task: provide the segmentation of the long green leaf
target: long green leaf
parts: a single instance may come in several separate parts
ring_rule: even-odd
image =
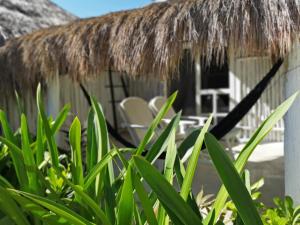
[[[202,224],[201,220],[193,211],[190,207],[181,197],[166,179],[147,161],[141,157],[137,156],[133,156],[134,163],[139,172],[149,185],[156,194],[158,198],[165,208],[167,212],[172,212],[172,214],[168,213],[170,217],[175,215],[183,224],[197,224],[201,225]]]
[[[215,137],[208,133],[205,136],[205,143],[213,163],[219,175],[219,176],[228,192],[238,211],[240,216],[243,221],[245,225],[261,225],[263,224],[261,220],[258,212],[246,187],[228,155],[227,155],[225,151],[220,145]]]
[[[30,225],[30,224],[26,218],[22,211],[16,203],[11,197],[8,191],[2,187],[0,187],[0,211],[1,211],[15,222],[15,224],[20,225]]]
[[[198,162],[199,157],[202,147],[204,139],[204,136],[208,130],[212,120],[212,116],[209,117],[209,118],[202,129],[198,138],[194,146],[191,158],[190,158],[186,172],[186,176],[184,177],[183,184],[181,188],[181,195],[184,200],[187,200],[189,194],[191,190],[193,178],[195,173]]]
[[[19,151],[17,139],[16,139],[10,126],[9,125],[6,115],[1,109],[0,112],[0,121],[2,126],[2,130],[6,139],[5,139],[1,137],[0,140],[3,143],[10,149],[9,153],[12,159],[16,174],[21,187],[23,188],[27,186],[28,181],[27,180],[27,175],[25,170],[25,166],[23,162],[21,149],[20,151]]]
[[[176,98],[177,94],[177,92],[176,92],[170,96],[155,118],[150,125],[148,130],[147,131],[145,136],[138,147],[136,155],[141,155],[144,150],[146,146],[154,135],[155,130],[160,123],[161,121],[172,106],[172,105]]]
[[[131,225],[132,223],[132,219],[134,207],[132,181],[132,169],[130,164],[127,169],[125,178],[121,193],[121,195],[118,207],[118,217],[117,224],[120,225]]]
[[[71,108],[71,105],[70,104],[66,104],[63,108],[59,113],[56,118],[51,128],[52,135],[55,135],[59,130],[64,123],[66,119]]]
[[[171,184],[173,184],[173,174],[174,166],[176,155],[176,151],[175,134],[175,130],[173,130],[171,134],[171,138],[170,138],[168,146],[167,151],[165,162],[164,171],[164,176],[167,181]],[[158,222],[160,225],[169,224],[169,217],[165,215],[165,211],[163,207],[161,206],[160,205],[158,212]]]
[[[96,100],[96,99],[93,98],[91,99],[92,103],[92,107],[94,111],[95,119],[95,126],[97,135],[98,143],[98,160],[102,160],[100,159],[109,152],[109,145],[108,132],[105,118],[103,112],[103,111],[100,105]]]
[[[51,158],[53,166],[56,169],[60,168],[59,167],[58,151],[54,136],[51,130],[50,125],[45,112],[44,105],[41,92],[41,86],[39,83],[37,90],[37,102],[38,110],[43,122],[43,126],[45,130],[45,132],[47,139],[50,151]]]
[[[85,178],[84,181],[84,189],[86,190],[93,182],[99,174],[108,164],[108,163],[112,161],[113,157],[114,157],[117,155],[117,151],[113,150],[114,151],[111,151],[103,157],[101,161],[99,161]]]
[[[242,150],[234,164],[237,171],[241,174],[249,158],[255,149],[258,144],[267,136],[274,126],[286,113],[298,96],[298,92],[297,92],[280,105],[261,125],[254,134]],[[216,220],[220,214],[226,203],[227,197],[228,199],[228,194],[225,187],[222,186],[216,198],[213,208],[215,213],[215,217],[212,217],[212,210],[208,215],[203,222],[206,225],[216,221]]]
[[[27,171],[28,180],[29,190],[35,193],[39,191],[39,185],[38,181],[37,172],[38,168],[37,168],[32,150],[30,147],[30,143],[28,131],[27,121],[26,117],[23,113],[21,116],[21,135],[23,155],[25,165],[26,173]]]
[[[63,205],[57,203],[46,198],[45,198],[32,194],[15,190],[9,190],[15,192],[20,195],[23,196],[44,207],[56,214],[64,218],[69,221],[69,223],[76,225],[93,225],[95,224],[89,221],[84,218]]]
[[[67,117],[71,107],[70,104],[68,104],[63,107],[63,108],[59,113],[57,117],[54,122],[50,124],[50,127],[52,135],[55,136],[60,129],[64,123]],[[43,129],[42,125],[43,121],[40,114],[38,114],[38,127],[43,130]],[[33,149],[37,149],[35,150],[38,151],[38,138],[36,141],[31,144],[31,148]],[[45,134],[43,132],[43,136],[40,138],[43,144],[47,143],[47,138]],[[39,123],[41,123],[41,126],[39,126]],[[43,158],[43,154],[39,154],[42,156]],[[37,133],[38,135],[38,132],[39,128],[38,128]]]
[[[195,130],[186,137],[182,142],[178,148],[178,156],[181,158],[183,158],[189,149],[191,149],[194,145],[196,141],[199,136],[202,129],[200,128]]]
[[[0,175],[0,187],[7,188],[14,188],[10,182],[4,177]]]
[[[70,128],[69,136],[72,153],[72,178],[75,185],[81,185],[81,187],[84,183],[83,174],[82,159],[81,154],[82,156],[81,147],[81,125],[79,119],[76,117],[73,122]]]
[[[87,194],[83,191],[81,186],[78,186],[73,184],[66,179],[66,180],[68,183],[76,193],[80,196],[84,203],[90,207],[90,208],[94,213],[95,217],[99,219],[102,223],[106,225],[110,225],[111,224],[104,212],[103,212],[98,204]]]
[[[88,116],[87,135],[87,145],[86,156],[86,160],[87,172],[91,172],[90,171],[97,163],[97,155],[96,140],[94,122],[94,114],[93,110],[90,110]]]
[[[38,114],[37,123],[37,136],[36,141],[31,144],[31,148],[36,152],[36,157],[37,165],[39,165],[44,161],[44,157],[45,145],[47,142],[47,138],[45,134],[44,135],[43,121],[40,114]],[[51,128],[51,132],[53,136],[55,136],[65,121],[71,108],[69,104],[68,104],[63,107],[63,108],[59,113],[57,117],[50,128]]]
[[[31,200],[28,199],[24,197],[13,191],[8,192],[11,194],[12,198],[14,198],[22,208],[22,210],[29,213],[29,214],[34,216],[35,221],[39,220],[38,219],[48,225],[56,225],[69,224],[65,219],[59,216],[55,215],[48,210],[37,204]]]
[[[136,173],[133,176],[133,180],[134,186],[142,205],[149,225],[156,225],[158,224],[153,210],[153,206],[150,201],[142,183]]]
[[[25,113],[24,105],[17,91],[15,89],[15,94],[17,106],[18,111],[20,118],[22,114],[26,114]]]
[[[181,162],[178,156],[178,154],[175,160],[174,168],[176,176],[177,181],[179,186],[182,186],[184,178],[186,175],[185,167],[184,166],[183,162]],[[197,204],[196,199],[192,192],[188,196],[187,201],[186,201],[193,210],[195,214],[197,214],[201,219],[202,217],[202,216],[199,210],[199,208]]]
[[[146,158],[150,163],[153,163],[165,150],[166,149],[170,139],[172,131],[177,129],[179,122],[180,122],[181,112],[180,112],[176,114],[176,115],[167,126],[164,130],[159,136],[155,142],[147,153]]]
[[[8,139],[0,136],[0,141],[1,143],[6,145],[9,149],[12,152],[19,158],[22,160],[23,160],[23,154],[21,149],[16,145]]]
[[[110,150],[108,134],[107,126],[104,114],[101,105],[97,102],[95,98],[91,98],[92,106],[94,112],[95,118],[94,117],[95,125],[95,130],[97,147],[98,149],[97,162],[99,162]],[[99,190],[100,187],[108,188],[109,189],[114,179],[114,175],[113,166],[111,161],[109,161],[106,167],[107,169],[103,170],[103,174],[99,173],[97,177],[95,189],[95,193],[98,193],[103,191]],[[101,178],[104,174],[105,178]]]
[[[43,135],[43,129],[42,120],[40,114],[38,114],[37,117],[37,135],[36,140],[37,146],[36,157],[36,161],[37,165],[40,165],[44,160],[44,156],[45,150],[43,140],[44,133]]]

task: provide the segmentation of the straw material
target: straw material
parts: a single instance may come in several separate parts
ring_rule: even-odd
[[[192,51],[192,56],[201,55],[208,64],[212,58],[216,56],[217,62],[222,63],[228,52],[232,52],[238,56],[254,56],[269,55],[275,58],[284,57],[290,50],[294,42],[298,40],[300,27],[300,12],[296,0],[188,0],[182,1],[155,3],[143,8],[113,13],[100,17],[77,21],[67,25],[42,30],[35,33],[8,41],[6,45],[0,49],[0,70],[3,83],[17,83],[20,87],[35,86],[38,81],[48,78],[57,73],[61,75],[67,74],[75,80],[81,80],[99,75],[109,68],[136,77],[140,76],[166,79],[175,75],[183,53],[183,49],[188,46]]]

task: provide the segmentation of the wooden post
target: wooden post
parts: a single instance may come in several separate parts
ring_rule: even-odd
[[[114,129],[117,130],[118,130],[118,123],[117,118],[116,105],[115,107],[116,102],[114,89],[113,76],[111,68],[110,67],[108,72],[109,78],[109,83],[111,99],[112,113],[113,113]]]
[[[300,108],[300,98],[298,98],[288,112],[285,118],[284,146],[285,156],[285,194],[291,196],[294,200],[296,205],[300,204],[300,180],[299,176],[300,168]],[[288,59],[288,66],[285,83],[285,96],[287,97],[291,96],[295,92],[300,90],[300,49],[298,45],[290,55]]]

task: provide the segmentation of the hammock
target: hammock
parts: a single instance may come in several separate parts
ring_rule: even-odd
[[[261,96],[265,89],[267,88],[271,81],[278,71],[283,63],[283,59],[279,59],[273,66],[263,79],[252,89],[232,111],[210,130],[210,134],[211,133],[219,140],[222,138],[232,130],[252,108]],[[188,136],[182,143],[178,150],[179,157],[183,157],[188,149],[192,147],[196,140],[201,130],[202,129],[197,129]],[[107,120],[107,124],[108,130],[112,137],[113,137],[124,146],[134,148],[135,146],[131,143],[124,139],[113,127]],[[88,93],[83,84],[79,84],[89,104],[91,105],[90,98]]]

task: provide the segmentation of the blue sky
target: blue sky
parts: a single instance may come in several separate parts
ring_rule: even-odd
[[[52,0],[52,1],[68,11],[80,17],[89,17],[101,15],[110,12],[122,10],[126,9],[130,9],[140,7],[148,4],[152,1],[150,0]]]

